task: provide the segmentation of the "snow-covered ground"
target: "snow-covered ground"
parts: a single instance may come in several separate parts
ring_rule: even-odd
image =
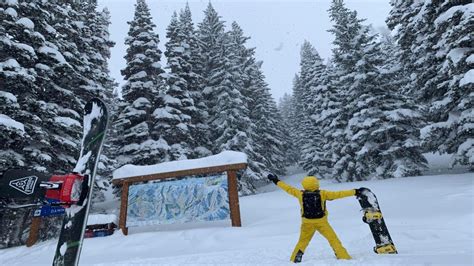
[[[361,221],[360,207],[354,196],[328,203],[329,219],[343,243],[354,259],[349,261],[340,261],[336,260],[331,249],[323,238],[316,234],[304,256],[302,265],[473,265],[474,239],[473,225],[474,215],[473,183],[474,179],[472,173],[403,178],[378,181],[370,181],[338,184],[322,181],[323,188],[330,190],[350,189],[364,186],[372,189],[377,195],[387,224],[399,253],[398,255],[377,255],[371,250],[374,244],[368,226]],[[109,237],[85,239],[80,265],[127,265],[131,264],[160,265],[291,265],[289,257],[299,235],[299,213],[297,201],[277,188],[272,184],[263,189],[264,193],[240,198],[241,212],[243,227],[237,228],[230,227],[230,221],[142,228],[131,228],[129,236],[123,236],[119,231]],[[38,244],[30,248],[20,247],[0,250],[0,265],[51,265],[56,242],[52,240]],[[298,186],[303,174],[296,174],[283,179],[294,185]]]

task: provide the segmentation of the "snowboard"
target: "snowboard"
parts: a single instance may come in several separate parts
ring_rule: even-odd
[[[392,240],[386,225],[381,211],[379,205],[378,201],[375,195],[370,189],[366,188],[360,188],[361,191],[357,198],[361,206],[364,213],[362,220],[369,225],[371,231],[376,244],[374,248],[374,252],[378,254],[396,254],[398,253]]]
[[[63,221],[59,238],[53,262],[53,265],[78,265],[83,239],[92,197],[92,190],[94,183],[96,171],[108,124],[108,111],[106,105],[101,100],[94,98],[85,105],[83,123],[83,136],[80,156],[73,172],[79,174],[84,177],[83,186],[83,190],[88,188],[88,193],[82,194],[87,196],[80,200],[80,204],[71,205],[66,211]]]

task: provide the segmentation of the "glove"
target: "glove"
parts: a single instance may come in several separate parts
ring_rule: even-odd
[[[267,178],[271,181],[276,185],[278,182],[279,181],[280,181],[276,175],[272,174],[268,174]]]
[[[367,190],[368,189],[364,187],[360,187],[362,188],[355,189],[355,195],[356,197],[360,197],[362,195],[363,191]]]

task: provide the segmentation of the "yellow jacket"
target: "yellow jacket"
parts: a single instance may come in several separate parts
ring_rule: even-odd
[[[302,217],[302,223],[318,223],[327,222],[328,210],[325,208],[326,204],[326,200],[333,200],[346,197],[353,196],[355,195],[355,189],[350,190],[338,191],[332,191],[320,190],[321,201],[322,207],[325,211],[325,217],[318,219],[309,219]],[[287,184],[282,181],[278,181],[277,185],[289,194],[297,198],[299,202],[301,210],[301,216],[303,213],[303,191],[291,186]],[[312,191],[319,189],[319,182],[316,178],[309,180],[307,176],[302,182],[303,187],[307,190]]]

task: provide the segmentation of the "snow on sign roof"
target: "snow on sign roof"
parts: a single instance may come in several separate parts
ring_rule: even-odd
[[[245,153],[233,151],[224,151],[215,155],[214,155],[197,159],[183,160],[160,163],[160,164],[146,166],[126,165],[116,169],[113,173],[113,179],[123,179],[129,177],[139,176],[172,172],[188,170],[201,168],[214,167],[233,164],[247,163],[247,156]]]

